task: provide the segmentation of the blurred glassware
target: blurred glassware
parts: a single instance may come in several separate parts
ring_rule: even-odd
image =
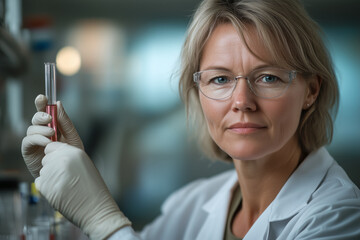
[[[19,189],[19,182],[15,179],[11,179],[5,178],[0,180],[0,240],[16,240],[21,239],[22,227],[22,211],[20,194]]]
[[[50,240],[54,239],[54,211],[52,208],[44,198],[42,198],[40,194],[36,188],[34,183],[31,183],[31,189],[29,198],[29,202],[27,210],[27,219],[26,236],[26,240]]]

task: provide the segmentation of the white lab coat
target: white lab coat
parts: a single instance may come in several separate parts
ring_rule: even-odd
[[[360,239],[360,190],[353,184],[344,171],[330,156],[325,148],[321,148],[307,157],[291,176],[273,201],[257,220],[246,235],[244,240],[276,239],[280,240],[287,239],[327,239]],[[162,214],[146,227],[137,235],[129,226],[121,229],[108,240],[124,240],[133,239],[156,240],[174,240],[178,239],[189,240],[219,240],[223,238],[225,224],[232,190],[237,182],[236,172],[231,170],[206,180],[198,180],[184,187],[173,194],[166,200],[162,208]]]

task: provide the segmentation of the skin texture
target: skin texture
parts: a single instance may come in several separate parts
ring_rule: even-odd
[[[234,234],[239,237],[244,237],[247,232],[256,220],[276,196],[291,174],[303,159],[305,154],[301,150],[297,137],[297,133],[301,112],[315,101],[320,87],[320,80],[316,76],[306,82],[299,73],[288,89],[281,97],[274,99],[263,99],[254,95],[248,87],[245,80],[241,79],[238,83],[231,98],[224,100],[212,100],[199,93],[200,101],[210,134],[213,139],[222,150],[232,157],[237,173],[243,199],[241,208],[233,221],[232,229]],[[246,76],[254,69],[264,65],[271,65],[271,58],[263,48],[256,36],[255,29],[250,28],[247,38],[250,46],[256,53],[260,53],[261,60],[251,53],[233,26],[227,22],[217,26],[205,45],[200,63],[200,70],[215,69],[222,68],[242,76]]]

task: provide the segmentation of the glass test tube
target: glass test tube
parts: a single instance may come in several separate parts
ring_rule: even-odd
[[[57,115],[56,94],[56,72],[55,63],[45,63],[45,94],[48,100],[46,107],[46,112],[52,116],[52,121],[47,125],[50,127],[54,129],[55,133],[51,138],[52,141],[56,141],[58,140],[57,127]]]

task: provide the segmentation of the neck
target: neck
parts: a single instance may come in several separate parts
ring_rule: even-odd
[[[242,204],[241,213],[248,223],[250,227],[261,214],[270,204],[274,199],[288,179],[303,159],[300,146],[290,142],[288,142],[289,147],[285,146],[280,150],[262,159],[246,161],[238,160],[234,160],[234,164],[237,172],[242,196]]]

